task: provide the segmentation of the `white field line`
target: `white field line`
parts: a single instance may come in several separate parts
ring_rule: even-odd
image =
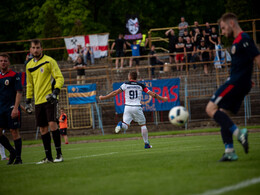
[[[255,184],[260,183],[260,177],[256,177],[258,178],[255,178],[243,181],[237,184],[225,187],[218,189],[210,190],[198,195],[217,195],[232,191],[247,187]]]

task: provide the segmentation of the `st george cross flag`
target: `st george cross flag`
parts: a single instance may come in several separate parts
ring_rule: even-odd
[[[108,40],[109,34],[99,35],[95,34],[93,35],[77,36],[69,38],[64,38],[65,43],[67,51],[70,57],[74,60],[75,60],[76,56],[77,56],[76,51],[78,45],[81,45],[83,49],[84,48],[85,48],[88,43],[93,52],[94,56],[94,58],[99,58],[107,56],[108,46]]]

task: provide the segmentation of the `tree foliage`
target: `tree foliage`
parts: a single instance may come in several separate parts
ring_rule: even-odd
[[[143,33],[147,33],[150,28],[172,27],[177,26],[180,21],[180,16],[185,16],[187,22],[192,25],[195,19],[201,24],[207,22],[216,23],[218,18],[227,11],[235,12],[241,19],[260,18],[256,0],[239,0],[235,1],[229,0],[217,0],[213,1],[203,0],[166,0],[162,1],[150,0],[137,0],[133,1],[123,0],[106,1],[100,0],[36,0],[32,1],[26,0],[21,1],[15,0],[1,0],[0,5],[1,32],[0,37],[0,41],[25,40],[35,38],[51,37],[56,36],[66,36],[80,34],[89,34],[105,32],[109,32],[111,38],[116,38],[119,33],[124,33],[125,25],[125,18],[126,14],[139,14],[141,27]],[[28,46],[28,44],[21,43],[14,45],[0,45],[0,51],[20,50]],[[51,42],[45,45],[55,47],[55,42]]]

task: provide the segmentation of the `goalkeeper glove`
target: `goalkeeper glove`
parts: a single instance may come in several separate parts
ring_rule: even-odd
[[[32,114],[33,108],[32,109],[31,99],[27,99],[26,102],[26,104],[25,109],[28,114]]]
[[[46,97],[47,102],[50,102],[52,104],[57,102],[57,97],[60,91],[60,89],[56,88],[54,89],[52,94],[48,94]]]

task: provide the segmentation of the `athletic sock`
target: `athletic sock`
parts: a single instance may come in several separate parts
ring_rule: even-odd
[[[11,153],[16,152],[15,150],[11,145],[8,139],[5,135],[1,135],[3,136],[0,136],[0,142],[4,147],[5,148]]]
[[[148,131],[146,126],[141,126],[141,131],[144,142],[144,143],[148,144],[149,143],[148,138]]]
[[[54,159],[53,158],[52,156],[51,145],[51,139],[50,132],[47,133],[43,135],[41,135],[45,151],[46,157],[50,160]]]
[[[22,145],[22,140],[20,137],[19,139],[15,140],[14,141],[16,152],[16,159],[20,160],[21,159]]]
[[[128,125],[126,125],[123,121],[122,124],[122,128],[124,131],[128,129]]]
[[[225,144],[225,153],[235,152],[234,151],[233,144]]]
[[[213,118],[214,118],[214,119],[221,127],[230,131],[231,133],[237,137],[239,132],[239,129],[237,127],[232,121],[227,114],[219,110],[217,110]]]
[[[61,141],[60,132],[58,128],[57,130],[53,131],[52,130],[52,134],[54,142],[55,148],[56,148],[57,156],[62,155],[61,148]]]

